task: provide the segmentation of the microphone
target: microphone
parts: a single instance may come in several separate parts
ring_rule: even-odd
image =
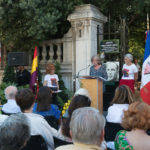
[[[79,75],[81,71],[85,70],[91,66],[90,63],[87,67],[82,69],[78,71],[77,78],[79,78]]]

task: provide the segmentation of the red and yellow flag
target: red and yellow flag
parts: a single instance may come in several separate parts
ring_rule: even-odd
[[[34,90],[34,86],[37,82],[38,70],[38,64],[37,51],[37,47],[35,47],[34,55],[32,64],[32,68],[30,82],[30,87],[33,91]]]

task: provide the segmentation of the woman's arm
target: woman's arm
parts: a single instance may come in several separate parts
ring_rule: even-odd
[[[56,85],[57,83],[57,88],[59,91],[59,82],[57,81]]]
[[[138,72],[134,73],[134,80],[137,81],[138,79]]]
[[[43,83],[43,86],[47,86],[47,82],[46,79]]]

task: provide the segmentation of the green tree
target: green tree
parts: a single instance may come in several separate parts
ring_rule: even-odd
[[[126,23],[128,28],[128,32],[127,36],[129,48],[129,52],[132,52],[134,56],[140,59],[144,58],[143,57],[145,41],[145,32],[147,27],[146,26],[146,21],[147,13],[150,14],[150,1],[148,0],[81,0],[82,3],[88,3],[93,4],[99,8],[101,12],[103,12],[109,19],[109,14],[110,16],[110,29],[112,33],[116,32],[116,29],[120,34],[120,24],[121,18],[125,18],[126,19]],[[105,25],[105,33],[108,33],[108,21]],[[119,33],[116,37],[116,38],[120,38],[120,37]],[[107,39],[109,35],[105,35],[106,40]],[[114,38],[114,35],[111,35],[111,38]]]
[[[16,76],[15,72],[14,67],[13,67],[6,65],[3,76],[3,80],[2,81],[6,83],[14,83],[15,85],[16,81]]]
[[[17,51],[24,50],[32,50],[32,48],[36,45],[34,44],[38,44],[43,41],[46,40],[57,37],[62,37],[68,30],[70,26],[70,25],[67,20],[68,15],[74,10],[74,6],[80,2],[77,0],[0,0],[0,41],[6,46],[7,50],[19,50]]]

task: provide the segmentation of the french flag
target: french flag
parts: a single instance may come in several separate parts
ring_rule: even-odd
[[[142,69],[142,75],[141,84],[141,88],[140,92],[141,96],[142,99],[145,103],[150,104],[150,31],[147,31],[147,35],[145,47],[144,59]]]

